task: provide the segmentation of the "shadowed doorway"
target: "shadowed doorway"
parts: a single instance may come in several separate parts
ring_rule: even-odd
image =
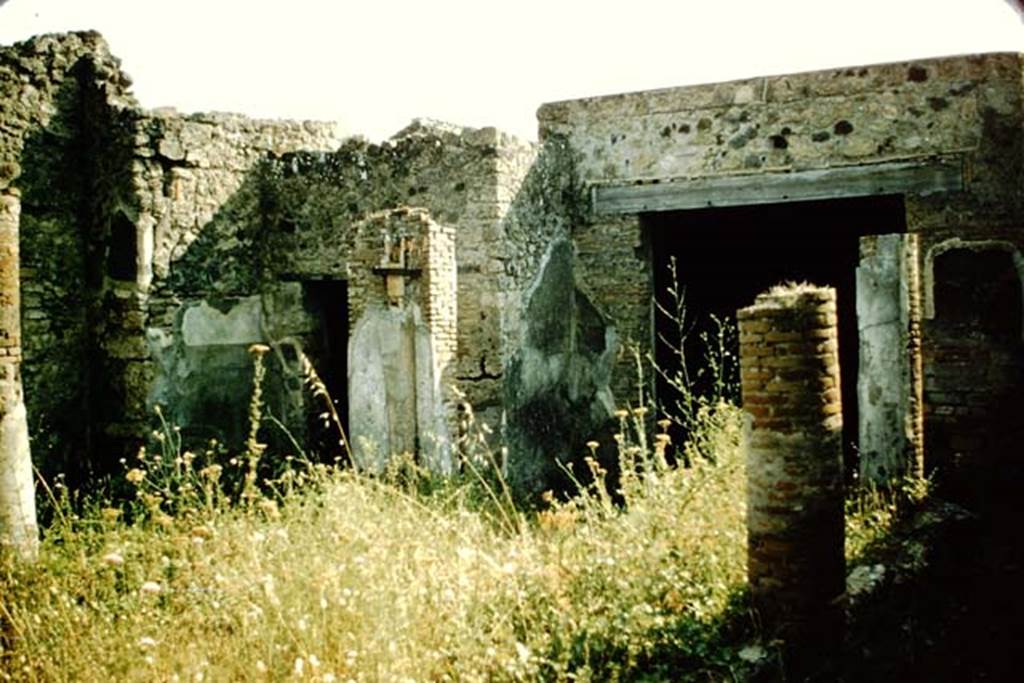
[[[667,292],[671,281],[671,263],[675,260],[677,287],[685,298],[687,336],[684,345],[687,369],[697,391],[709,390],[709,378],[698,378],[706,355],[701,338],[706,335],[715,336],[711,315],[735,325],[735,311],[751,304],[757,294],[782,281],[804,281],[837,288],[842,395],[844,456],[848,473],[856,470],[858,430],[857,390],[858,370],[858,337],[856,291],[856,271],[859,261],[859,239],[862,235],[906,232],[903,197],[894,195],[862,198],[676,211],[644,215],[652,252],[655,292],[660,304],[672,308]],[[668,340],[656,342],[656,362],[669,373],[679,370],[679,359],[668,346],[679,342],[676,326],[661,313],[656,313],[655,329],[658,336]],[[727,380],[738,389],[738,344],[733,334],[727,348],[733,362],[727,368]],[[672,409],[674,390],[661,378],[655,387],[661,409]]]

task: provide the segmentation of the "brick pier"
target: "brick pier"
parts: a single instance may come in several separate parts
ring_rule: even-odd
[[[815,668],[841,644],[845,585],[843,472],[841,442],[842,426],[835,290],[807,285],[786,285],[759,295],[752,306],[739,310],[740,352],[743,409],[753,418],[747,441],[748,495],[748,574],[753,601],[768,634],[783,639],[796,661]],[[814,653],[810,662],[805,653]]]
[[[26,411],[23,396],[20,368],[21,360],[19,250],[20,197],[17,191],[8,187],[0,187],[0,546],[9,545],[22,557],[29,558],[35,555],[38,537],[34,495],[34,482],[29,447]]]

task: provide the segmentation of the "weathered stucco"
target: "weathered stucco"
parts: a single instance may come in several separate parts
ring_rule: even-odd
[[[338,135],[323,123],[256,121],[235,115],[144,111],[131,99],[130,82],[97,34],[42,37],[0,50],[0,179],[22,192],[21,234],[25,389],[35,454],[46,470],[106,471],[148,438],[156,405],[191,439],[216,438],[237,449],[246,433],[251,343],[269,344],[266,408],[302,445],[323,442],[316,419],[325,407],[307,391],[303,355],[322,371],[354,436],[379,443],[378,468],[393,450],[411,450],[440,472],[457,466],[450,444],[458,440],[457,389],[508,452],[509,477],[527,492],[548,487],[594,435],[608,448],[612,412],[638,395],[632,350],[652,351],[655,248],[663,239],[650,212],[817,197],[806,186],[819,180],[846,197],[899,193],[920,256],[899,276],[898,329],[863,334],[864,414],[870,414],[875,384],[896,396],[904,423],[862,433],[869,473],[912,470],[909,459],[935,464],[971,459],[997,442],[990,428],[1000,402],[1020,391],[1021,341],[986,332],[976,316],[945,317],[933,261],[967,279],[976,276],[950,248],[994,244],[1005,254],[1021,250],[1021,61],[1018,55],[994,54],[842,69],[546,104],[539,109],[540,146],[497,132],[418,120],[380,145]],[[379,270],[387,228],[411,220],[426,230],[427,269],[399,274],[406,298],[394,299],[398,280]],[[910,380],[885,381],[898,338],[922,349],[898,370]],[[860,235],[879,238],[896,228],[865,225]],[[287,449],[291,439],[268,426],[266,438]],[[977,299],[991,297],[990,287],[967,286]],[[864,294],[865,312],[887,300]],[[911,445],[893,456],[893,434]],[[639,188],[656,203],[630,203]]]
[[[773,194],[772,187],[798,187],[801,177],[811,182],[826,170],[845,169],[851,177],[879,176],[878,188],[891,184],[890,168],[944,164],[956,169],[954,178],[917,191],[889,190],[903,193],[907,230],[919,237],[919,260],[909,272],[926,272],[925,254],[947,240],[997,240],[1019,249],[1024,235],[1021,231],[1021,60],[1017,54],[990,54],[831,70],[545,104],[539,111],[541,137],[567,145],[574,160],[581,206],[612,187],[619,197],[636,187],[661,199],[656,208],[671,211],[672,188],[715,187],[706,205],[732,201],[724,187],[741,188],[735,196],[762,201],[785,201],[791,198]],[[911,370],[923,379],[923,395],[905,397],[909,404],[892,413],[909,421],[887,430],[913,436],[914,444],[894,463],[893,454],[879,443],[868,446],[866,474],[914,470],[924,448],[928,467],[942,467],[951,459],[971,461],[1007,437],[996,437],[993,418],[1020,384],[1021,349],[922,318],[920,307],[906,320],[896,337],[921,344],[921,368]],[[644,214],[603,203],[604,211],[593,207],[573,233],[578,249],[577,280],[623,335],[649,340],[652,275],[644,254]],[[866,359],[897,356],[896,351],[869,347]],[[917,289],[903,301],[906,308],[921,295]],[[973,360],[981,359],[985,372],[972,372]],[[864,235],[881,233],[877,226],[865,225]],[[871,194],[870,180],[856,191]],[[876,376],[865,383],[890,381]]]

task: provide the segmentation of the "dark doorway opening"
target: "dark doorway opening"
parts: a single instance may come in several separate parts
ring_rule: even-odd
[[[310,338],[307,352],[314,367],[326,386],[328,393],[347,436],[348,432],[347,371],[348,340],[349,328],[347,294],[347,282],[342,280],[304,281],[305,304],[315,322]],[[335,425],[323,416],[327,408],[320,397],[312,397],[308,425],[308,445],[311,451],[323,458],[345,457]]]
[[[678,290],[684,292],[689,330],[684,346],[689,377],[696,377],[705,355],[700,336],[715,333],[709,320],[712,315],[735,325],[735,311],[752,303],[756,295],[783,281],[805,281],[837,288],[842,396],[844,456],[848,473],[856,472],[858,343],[855,285],[861,235],[906,232],[903,196],[887,196],[704,209],[648,214],[643,222],[650,238],[656,297],[661,305],[670,305],[666,295],[671,281],[671,261],[675,259]],[[680,363],[668,345],[657,341],[655,357],[659,367],[673,373]],[[674,324],[656,311],[655,332],[670,344],[678,342]],[[673,406],[672,388],[660,377],[655,390],[662,410]],[[733,336],[728,351],[738,359],[738,341]],[[707,391],[707,380],[696,383],[696,391]],[[738,375],[725,378],[738,387]],[[738,373],[737,362],[728,371]]]

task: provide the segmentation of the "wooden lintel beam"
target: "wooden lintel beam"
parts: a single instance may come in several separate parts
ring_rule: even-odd
[[[774,203],[893,194],[925,195],[940,192],[962,191],[965,186],[962,160],[958,158],[891,162],[810,170],[624,184],[603,184],[593,186],[593,208],[597,214],[621,214]]]

